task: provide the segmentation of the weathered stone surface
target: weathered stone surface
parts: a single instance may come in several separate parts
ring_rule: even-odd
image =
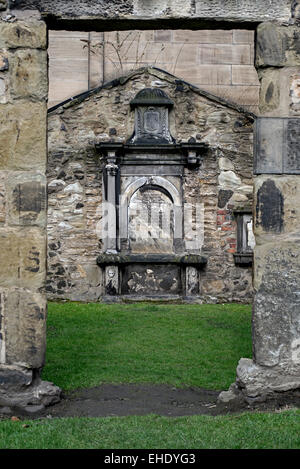
[[[130,102],[141,89],[151,87],[154,80],[157,86],[161,87],[175,104],[175,109],[170,111],[170,131],[176,140],[186,142],[191,136],[198,142],[206,141],[212,149],[204,156],[201,168],[184,169],[182,188],[175,165],[156,166],[157,174],[169,180],[179,191],[183,190],[186,202],[194,206],[204,204],[204,249],[209,260],[201,276],[199,294],[203,301],[213,302],[224,301],[251,301],[252,293],[251,268],[241,268],[235,265],[233,254],[236,250],[237,228],[233,209],[237,206],[252,205],[252,119],[235,108],[184,84],[162,71],[152,68],[137,71],[122,79],[122,84],[117,82],[94,92],[83,101],[72,101],[49,113],[48,204],[48,265],[47,292],[49,298],[64,298],[96,302],[104,293],[101,271],[95,272],[95,260],[103,250],[103,243],[101,227],[101,203],[104,191],[102,184],[102,160],[98,161],[93,146],[94,142],[102,142],[111,138],[110,129],[114,129],[114,142],[123,142],[131,137],[134,127],[134,112],[130,111]],[[157,236],[153,236],[151,242],[132,243],[142,253],[167,250],[172,252],[173,246],[167,239],[160,239],[157,246]],[[134,164],[128,167],[120,185],[125,188],[138,176],[150,175],[148,166]],[[185,231],[186,240],[199,231],[193,218]],[[231,185],[228,189],[218,184],[218,178],[222,173],[221,182]],[[131,279],[130,289],[139,288],[139,283]],[[143,275],[150,283],[149,276],[144,269]],[[137,196],[146,200],[146,192]],[[218,199],[223,207],[218,206]]]
[[[11,225],[20,225],[27,226],[34,225],[44,227],[46,223],[46,210],[47,204],[46,177],[40,173],[24,172],[19,172],[16,174],[12,172],[7,175],[6,185],[7,189],[8,211],[9,209],[8,223]]]
[[[242,392],[249,403],[253,403],[256,400],[264,400],[267,396],[272,394],[277,391],[283,391],[300,388],[300,375],[296,373],[297,374],[290,373],[289,369],[284,369],[276,367],[271,367],[269,368],[261,366],[249,359],[241,359],[237,368],[237,385]]]
[[[254,202],[255,210],[255,218],[254,227],[257,243],[262,244],[266,242],[279,242],[282,237],[284,240],[287,235],[297,233],[300,228],[300,185],[299,176],[263,176],[255,177],[255,198]]]
[[[299,142],[300,130],[300,118],[258,118],[256,122],[255,133],[255,147],[254,174],[300,174],[300,146]]]
[[[0,225],[5,223],[6,217],[6,191],[5,187],[6,173],[0,172]]]
[[[8,48],[13,49],[21,47],[23,48],[27,47],[33,49],[46,49],[47,45],[47,33],[46,24],[42,21],[32,21],[28,22],[22,21],[17,21],[13,23],[6,22],[0,20],[0,48]]]
[[[28,49],[18,49],[11,55],[10,62],[10,81],[11,95],[14,97],[23,98],[30,97],[44,100],[47,98],[48,88],[47,56],[47,52],[42,50]]]
[[[2,50],[1,52],[0,50],[0,72],[7,71],[9,68],[8,55],[6,51]]]
[[[250,0],[244,0],[237,3],[235,0],[228,1],[225,5],[223,0],[188,0],[181,2],[178,0],[153,0],[150,5],[148,0],[128,0],[124,1],[116,0],[110,1],[108,5],[104,0],[74,0],[71,7],[69,2],[58,0],[19,0],[15,7],[19,9],[34,8],[38,8],[43,14],[56,19],[66,18],[73,21],[82,18],[91,20],[112,19],[123,18],[127,20],[135,20],[140,18],[156,20],[183,18],[191,20],[195,18],[221,21],[256,22],[278,20],[278,21],[287,22],[291,15],[291,4],[290,0],[272,0],[267,3],[263,0],[259,0],[254,3]],[[75,25],[72,29],[76,30]]]
[[[256,220],[256,226],[259,227],[260,226],[264,231],[274,233],[281,233],[283,230],[283,226],[284,222],[283,218],[284,214],[284,200],[282,192],[277,188],[273,180],[267,179],[257,191]]]
[[[29,290],[12,288],[6,291],[4,302],[4,311],[5,363],[9,365],[16,365],[25,366],[28,368],[40,368],[44,365],[46,345],[46,323],[47,305],[45,296],[39,293],[34,293]]]
[[[30,386],[33,380],[33,371],[25,368],[16,367],[14,368],[7,366],[0,365],[0,405],[2,405],[1,400],[1,394],[4,392],[9,392],[13,390],[15,392],[20,392]]]
[[[262,113],[270,112],[278,109],[280,104],[281,90],[281,85],[280,74],[281,70],[279,70],[272,68],[268,68],[259,72],[259,76],[261,80],[260,97],[260,104],[259,108]]]
[[[20,407],[24,409],[24,407],[29,414],[29,407],[34,410],[35,406],[42,406],[42,407],[59,402],[61,394],[61,390],[50,382],[43,381],[37,376],[33,377],[33,372],[23,367],[4,365],[0,366],[0,401],[1,413],[11,413],[10,407]]]
[[[33,169],[45,170],[46,164],[46,120],[47,114],[46,103],[31,102],[24,100],[19,100],[13,104],[0,105],[0,169],[23,170],[35,170]]]
[[[15,230],[11,229],[6,229],[2,227],[0,231],[1,248],[0,253],[0,264],[6,267],[0,271],[0,286],[5,287],[19,286],[20,287],[36,289],[44,287],[45,281],[45,263],[46,249],[45,236],[43,231],[35,228]]]
[[[274,25],[273,23],[263,23],[257,27],[257,38],[256,63],[257,67],[264,67],[269,66],[273,67],[292,66],[300,65],[300,34],[298,26],[291,26],[287,27]]]
[[[258,72],[261,84],[260,95],[260,103],[259,107],[261,115],[272,117],[285,117],[300,116],[299,97],[299,90],[300,68],[299,66],[297,67],[282,67],[278,68],[272,67],[261,68]]]

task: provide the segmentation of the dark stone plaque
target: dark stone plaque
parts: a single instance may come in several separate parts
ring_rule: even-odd
[[[258,118],[256,122],[254,141],[254,174],[300,174],[300,118]]]
[[[300,174],[300,119],[288,119],[285,123],[285,134],[284,132],[285,140],[285,148],[284,169],[284,173]]]
[[[284,223],[284,201],[283,196],[281,192],[276,186],[274,180],[269,179],[263,183],[261,187],[258,191],[257,197],[256,216],[256,226],[261,226],[267,232],[279,233],[282,232]]]

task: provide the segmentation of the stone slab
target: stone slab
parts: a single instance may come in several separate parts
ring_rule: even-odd
[[[45,170],[46,166],[46,125],[47,113],[46,102],[33,102],[21,99],[12,104],[0,105],[0,169],[21,170],[34,170],[36,169]]]
[[[270,0],[268,3],[263,0],[242,0],[238,2],[234,0],[225,1],[221,0],[186,0],[183,2],[179,0],[152,0],[151,3],[147,0],[128,0],[120,2],[119,0],[112,0],[108,3],[104,0],[75,0],[72,2],[63,2],[59,0],[19,0],[14,8],[21,9],[37,9],[42,12],[45,17],[51,17],[52,21],[64,18],[70,21],[77,21],[81,18],[97,20],[105,19],[109,20],[123,18],[127,20],[135,20],[140,18],[151,20],[164,19],[193,18],[217,20],[220,21],[257,22],[277,20],[278,21],[287,22],[291,15],[291,4],[290,0]],[[76,30],[75,24],[73,29]]]
[[[44,365],[46,346],[46,328],[47,302],[45,296],[39,293],[23,289],[13,288],[6,291],[4,302],[4,324],[5,346],[5,363],[9,365],[17,365],[35,369],[40,368]]]
[[[40,173],[27,172],[23,172],[9,172],[6,177],[7,198],[8,208],[8,223],[12,226],[39,226],[44,227],[46,224],[47,192],[46,187],[46,177]]]
[[[275,237],[273,241],[254,247],[254,288],[256,292],[253,309],[253,347],[254,359],[257,364],[265,366],[279,366],[291,369],[299,369],[300,361],[300,290],[299,286],[300,270],[300,241],[299,234],[294,234],[279,239]]]
[[[47,100],[48,88],[47,51],[35,49],[17,49],[9,58],[9,62],[10,66],[9,70],[10,74],[10,92],[13,97],[22,98],[26,98],[28,97],[43,100]]]
[[[13,49],[21,47],[26,47],[34,49],[36,48],[45,49],[47,48],[47,31],[46,24],[42,21],[15,21],[14,23],[6,22],[0,20],[0,48],[3,47]]]
[[[2,267],[0,273],[0,287],[8,287],[19,286],[25,288],[36,289],[44,287],[46,271],[45,261],[46,257],[46,239],[44,231],[37,228],[22,229],[2,228],[0,230],[0,264]]]
[[[294,66],[300,65],[300,37],[299,28],[296,26],[290,26],[288,27],[275,25],[272,23],[264,23],[259,25],[257,29],[256,65],[259,67],[273,66],[271,67]]]
[[[300,119],[296,118],[273,118],[257,118],[256,122],[254,138],[254,174],[300,174]]]

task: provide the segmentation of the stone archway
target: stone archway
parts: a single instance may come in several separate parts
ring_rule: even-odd
[[[254,257],[254,283],[256,292],[253,315],[253,360],[241,360],[237,370],[237,381],[231,391],[223,397],[227,399],[240,392],[249,402],[263,398],[270,392],[300,388],[300,314],[299,291],[300,265],[300,218],[298,210],[300,195],[299,103],[298,88],[300,57],[298,40],[299,32],[299,1],[293,0],[256,1],[227,2],[226,8],[222,0],[215,1],[213,10],[209,0],[147,2],[143,0],[100,2],[75,0],[70,8],[70,2],[59,0],[20,0],[16,2],[1,0],[0,7],[2,14],[0,24],[0,45],[1,101],[0,168],[21,196],[15,201],[8,186],[5,198],[5,218],[0,227],[2,241],[1,264],[6,266],[0,277],[0,312],[1,324],[0,347],[0,405],[48,404],[58,399],[59,390],[51,384],[40,382],[40,372],[44,364],[46,307],[45,285],[46,263],[46,207],[42,202],[46,189],[45,171],[46,167],[47,25],[55,29],[100,30],[168,27],[195,28],[209,28],[218,24],[218,28],[247,27],[253,29],[257,27],[257,66],[262,84],[260,108],[262,115],[257,124],[255,159],[255,192],[259,200],[259,190],[272,182],[282,194],[284,206],[282,229],[276,233],[261,223],[269,209],[268,204],[258,202],[258,216],[255,221],[256,247]],[[19,82],[16,77],[30,78]]]

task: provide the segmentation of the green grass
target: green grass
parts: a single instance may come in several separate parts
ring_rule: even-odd
[[[151,304],[117,305],[66,303],[50,303],[48,317],[47,350],[46,364],[43,374],[43,379],[51,381],[66,390],[97,385],[104,382],[117,383],[163,383],[178,386],[195,386],[210,389],[227,389],[235,379],[236,366],[240,357],[251,357],[251,307],[246,305],[155,305]]]
[[[173,418],[161,417],[152,415],[139,417],[135,416],[128,417],[47,419],[34,421],[27,421],[29,428],[24,428],[24,421],[20,422],[4,421],[0,422],[0,448],[49,449],[69,449],[73,448],[82,449],[216,449],[300,449],[299,424],[300,410],[291,410],[274,414],[266,413],[248,414],[218,417],[200,416]]]
[[[226,389],[235,379],[236,367],[240,357],[251,357],[251,307],[243,305],[161,305],[155,304],[111,305],[68,303],[49,303],[47,363],[43,373],[43,379],[52,381],[65,390],[94,386],[104,382],[115,383],[143,382],[172,384],[179,387],[196,386],[219,390]],[[248,413],[215,417],[201,416],[170,418],[153,415],[141,416],[98,418],[72,418],[19,421],[0,420],[0,449],[84,449],[282,449],[300,449],[299,423],[300,410],[291,409],[276,413]]]

